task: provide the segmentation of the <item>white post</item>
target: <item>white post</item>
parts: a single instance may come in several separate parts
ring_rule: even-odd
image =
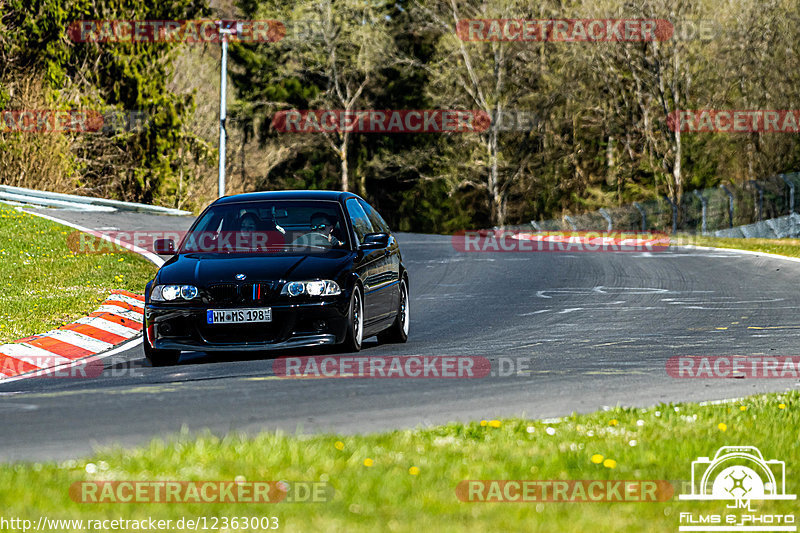
[[[226,98],[227,76],[227,36],[229,32],[224,29],[220,28],[222,51],[220,86],[220,109],[219,113],[220,125],[219,152],[218,196],[221,197],[225,195],[225,175],[226,153]]]

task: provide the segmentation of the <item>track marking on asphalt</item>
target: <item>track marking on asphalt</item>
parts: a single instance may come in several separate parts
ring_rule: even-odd
[[[537,346],[543,344],[543,342],[537,342],[535,343],[529,344],[516,347],[514,348],[518,349]]]
[[[603,343],[594,345],[591,347],[599,347],[617,345],[625,343],[637,342],[638,341],[631,339],[627,339],[629,340],[625,340],[612,342]]]
[[[544,309],[532,312],[525,313],[518,315],[521,316],[530,316],[548,312],[552,310],[548,308],[549,309]]]
[[[584,375],[648,375],[651,373],[637,370],[606,369],[592,371],[588,371],[581,373]]]

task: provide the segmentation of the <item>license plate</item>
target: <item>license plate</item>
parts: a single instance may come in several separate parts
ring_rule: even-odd
[[[249,309],[237,309],[215,310],[211,309],[207,310],[207,324],[228,324],[272,322],[272,312],[271,308],[251,308]]]

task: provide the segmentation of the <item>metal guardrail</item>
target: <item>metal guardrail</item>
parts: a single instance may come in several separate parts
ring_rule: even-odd
[[[4,200],[10,203],[34,205],[67,209],[74,209],[93,212],[134,211],[154,214],[173,215],[193,215],[189,211],[137,203],[50,192],[5,185],[0,185],[0,200]]]
[[[580,214],[568,214],[559,219],[532,221],[528,224],[506,227],[526,231],[659,231],[669,233],[681,231],[703,234],[746,234],[752,224],[757,231],[760,226],[780,224],[783,218],[793,225],[796,217],[796,190],[800,182],[800,172],[782,174],[758,181],[753,180],[740,184],[722,185],[718,187],[685,192],[682,198],[677,203],[665,197],[614,208],[604,208],[597,211]],[[731,229],[737,227],[747,228],[741,232]]]

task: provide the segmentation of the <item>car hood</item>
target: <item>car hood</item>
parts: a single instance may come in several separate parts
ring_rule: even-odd
[[[247,281],[323,279],[337,279],[342,270],[352,263],[353,257],[352,252],[332,250],[327,252],[313,255],[305,254],[273,254],[268,256],[252,254],[181,254],[173,257],[160,269],[157,278],[157,284],[192,284],[204,286],[210,283],[235,282],[237,274],[244,274]]]

